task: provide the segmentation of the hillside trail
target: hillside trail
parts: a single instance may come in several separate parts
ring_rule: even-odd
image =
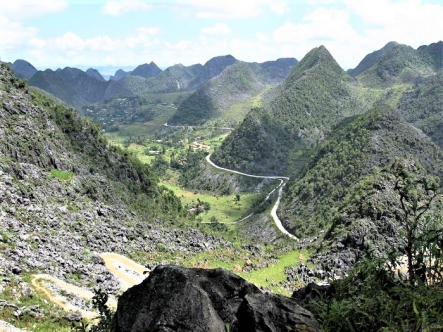
[[[115,253],[108,253],[99,254],[105,262],[105,265],[112,274],[117,278],[118,278],[121,284],[121,289],[124,291],[133,286],[143,281],[146,276],[143,274],[147,272],[147,268],[126,257]]]
[[[280,180],[280,184],[277,186],[266,196],[265,201],[269,199],[273,192],[278,189],[278,198],[271,211],[271,215],[277,227],[281,232],[289,237],[294,240],[298,241],[299,239],[295,236],[287,231],[282,224],[277,214],[277,210],[279,206],[283,190],[284,187],[289,179],[289,177],[281,176],[271,176],[257,175],[249,174],[233,170],[227,168],[221,167],[213,163],[210,158],[211,154],[206,155],[206,160],[209,164],[217,169],[232,173],[254,178],[271,179]],[[243,220],[251,216],[252,214],[242,219]]]
[[[97,312],[93,311],[85,310],[71,303],[67,297],[44,284],[46,282],[54,285],[59,289],[65,292],[76,296],[86,301],[91,301],[94,295],[92,291],[69,283],[47,274],[38,274],[31,277],[31,283],[34,289],[42,293],[53,303],[59,306],[68,312],[77,312],[84,318],[88,320],[92,320],[97,317]],[[114,253],[102,253],[100,255],[104,261],[106,266],[109,270],[120,282],[122,291],[124,291],[133,286],[141,282],[147,276],[142,273],[146,272],[146,268],[125,256]],[[110,296],[107,302],[108,306],[115,309],[117,305],[116,297]],[[15,331],[13,330],[8,330],[10,324],[1,324],[0,320],[0,332]],[[17,331],[22,331],[18,329]]]

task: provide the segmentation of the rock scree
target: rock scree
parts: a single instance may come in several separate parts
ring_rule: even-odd
[[[231,272],[221,269],[207,269],[187,268],[170,265],[161,265],[156,267],[142,283],[127,290],[118,300],[118,306],[113,321],[112,331],[116,332],[137,331],[168,332],[166,331],[223,332],[228,330],[232,332],[241,331],[318,331],[318,325],[311,313],[297,305],[294,299],[270,293],[264,293],[257,287]]]

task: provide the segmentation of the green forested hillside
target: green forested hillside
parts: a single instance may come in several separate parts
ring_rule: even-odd
[[[255,109],[250,112],[239,128],[224,141],[220,149],[214,153],[214,160],[221,164],[236,167],[243,170],[252,171],[277,172],[287,172],[288,164],[294,170],[299,169],[303,161],[304,150],[321,141],[330,132],[332,127],[346,117],[364,112],[364,107],[357,97],[360,88],[355,81],[344,72],[325,48],[321,46],[312,50],[300,61],[286,80],[265,95],[263,105],[264,109]]]
[[[429,173],[443,177],[443,154],[441,149],[430,141],[426,136],[395,114],[394,110],[386,106],[382,106],[371,110],[364,114],[344,120],[315,150],[300,178],[295,178],[288,184],[279,214],[284,219],[284,224],[298,236],[315,235],[330,223],[343,198],[354,185],[365,176],[392,163],[396,157],[408,158],[418,160]]]
[[[347,72],[350,76],[355,77],[361,73],[372,67],[377,61],[379,57],[383,55],[389,51],[399,43],[395,42],[389,42],[389,43],[385,45],[382,49],[375,51],[365,56],[361,62],[359,63],[357,67],[353,69],[349,69]]]
[[[402,97],[398,106],[398,113],[416,127],[420,129],[426,134],[431,137],[436,144],[443,148],[443,71],[440,71],[435,75],[416,84],[407,92]]]
[[[383,55],[379,57],[376,63],[370,68],[362,73],[357,77],[362,84],[368,87],[375,88],[386,88],[396,84],[409,83],[414,83],[416,79],[432,75],[441,67],[441,50],[438,43],[426,47],[422,47],[416,50],[409,46],[400,44],[394,47]]]
[[[265,89],[265,85],[256,77],[246,62],[238,62],[225,69],[222,73],[210,80],[202,86],[183,102],[179,105],[177,113],[169,120],[169,124],[190,125],[200,125],[204,123],[208,120],[220,115],[236,102],[239,102],[257,94]]]
[[[85,195],[93,199],[99,199],[112,200],[117,196],[128,205],[136,205],[144,201],[140,206],[144,209],[150,206],[154,209],[162,210],[166,213],[170,212],[174,214],[181,210],[180,202],[172,193],[158,186],[156,176],[150,172],[149,168],[126,151],[113,147],[109,147],[98,126],[87,119],[81,118],[74,109],[61,105],[46,95],[36,90],[31,90],[29,98],[34,105],[35,110],[30,102],[22,97],[25,101],[21,103],[23,116],[13,116],[5,118],[4,128],[13,128],[20,125],[22,119],[32,112],[36,113],[32,116],[34,123],[25,128],[33,132],[33,136],[27,135],[19,136],[15,130],[7,130],[2,136],[1,152],[5,156],[12,158],[19,163],[32,163],[49,171],[53,169],[70,172],[74,175],[79,175],[89,179],[83,183]],[[16,80],[3,64],[1,70],[3,84],[11,94],[22,95],[28,90],[27,84]],[[12,98],[7,95],[2,95],[2,104],[5,111],[13,112]],[[115,186],[126,189],[118,195],[108,188],[104,190],[103,185],[107,181],[115,182]],[[96,176],[108,179],[101,184]],[[167,201],[171,203],[171,210],[164,205]],[[56,127],[49,125],[50,120],[54,122]]]

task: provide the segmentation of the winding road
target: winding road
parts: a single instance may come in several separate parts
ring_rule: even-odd
[[[202,128],[213,129],[230,130],[234,130],[234,128],[230,127],[224,127],[206,126],[197,126],[179,125],[168,125],[168,123],[165,123],[164,125],[165,127],[176,128]]]
[[[280,180],[280,184],[271,191],[267,196],[265,200],[269,199],[270,195],[276,190],[278,189],[278,197],[276,202],[274,206],[271,211],[271,215],[277,227],[282,233],[297,241],[300,240],[295,236],[287,231],[283,226],[277,214],[277,210],[279,206],[284,186],[285,186],[290,177],[278,176],[270,176],[254,175],[241,172],[221,167],[213,163],[210,159],[211,153],[206,158],[207,162],[212,166],[217,169],[249,177],[256,178],[271,179]],[[241,219],[244,220],[245,218]]]

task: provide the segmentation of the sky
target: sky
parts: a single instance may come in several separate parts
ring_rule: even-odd
[[[72,67],[86,69],[90,67],[101,69],[102,73],[116,68],[131,69],[140,64],[154,62],[162,69],[180,63],[186,66],[198,63],[203,64],[213,57],[230,54],[239,60],[251,62],[262,62],[284,57],[294,57],[299,60],[314,47],[324,45],[330,52],[343,69],[355,68],[365,55],[381,48],[390,41],[395,41],[415,48],[443,40],[443,0],[163,0],[0,0],[0,57],[2,61],[27,60],[38,69]]]

